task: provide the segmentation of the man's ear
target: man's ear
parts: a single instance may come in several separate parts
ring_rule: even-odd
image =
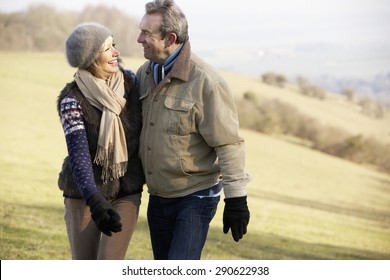
[[[177,35],[174,33],[172,32],[168,34],[167,35],[165,38],[165,47],[169,47],[173,45],[176,41],[177,39]]]

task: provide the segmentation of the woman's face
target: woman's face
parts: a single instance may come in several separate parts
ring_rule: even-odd
[[[103,44],[98,56],[96,60],[97,67],[98,69],[97,73],[99,77],[99,78],[106,79],[120,71],[119,64],[118,60],[120,53],[115,47],[115,44],[112,36],[109,36]]]

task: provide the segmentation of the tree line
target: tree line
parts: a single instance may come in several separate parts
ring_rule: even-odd
[[[139,21],[135,18],[130,17],[116,8],[101,5],[95,6],[89,6],[80,12],[68,11],[60,11],[49,5],[41,5],[32,5],[25,11],[9,13],[0,13],[0,51],[20,51],[39,52],[64,51],[65,40],[77,24],[84,22],[95,21],[106,26],[112,30],[118,47],[122,55],[127,56],[142,56],[141,48],[136,41],[139,31],[138,27]]]
[[[373,118],[381,119],[385,118],[390,115],[390,102],[385,102],[381,100],[362,94],[350,88],[344,88],[340,94],[345,96],[347,103],[348,101],[351,105],[355,105],[356,110],[360,111],[361,113]],[[327,96],[326,90],[318,86],[313,84],[303,77],[299,76],[296,80],[297,87],[299,93],[303,95],[321,100],[325,100]],[[288,83],[287,78],[283,74],[271,72],[266,72],[261,75],[261,81],[266,84],[278,87],[284,88]]]

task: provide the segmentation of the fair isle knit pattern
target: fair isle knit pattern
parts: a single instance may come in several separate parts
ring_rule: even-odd
[[[79,102],[75,98],[67,97],[61,101],[60,112],[61,121],[65,136],[68,150],[69,158],[73,176],[73,179],[81,193],[84,200],[87,201],[90,196],[98,191],[95,184],[92,167],[92,163],[89,151],[88,142],[83,119],[82,116],[82,110]]]

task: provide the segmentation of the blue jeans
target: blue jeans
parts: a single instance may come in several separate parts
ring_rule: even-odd
[[[150,195],[147,214],[154,257],[157,260],[199,260],[207,237],[210,223],[216,212],[220,197],[205,197],[201,198],[193,195],[177,198],[166,198]]]

